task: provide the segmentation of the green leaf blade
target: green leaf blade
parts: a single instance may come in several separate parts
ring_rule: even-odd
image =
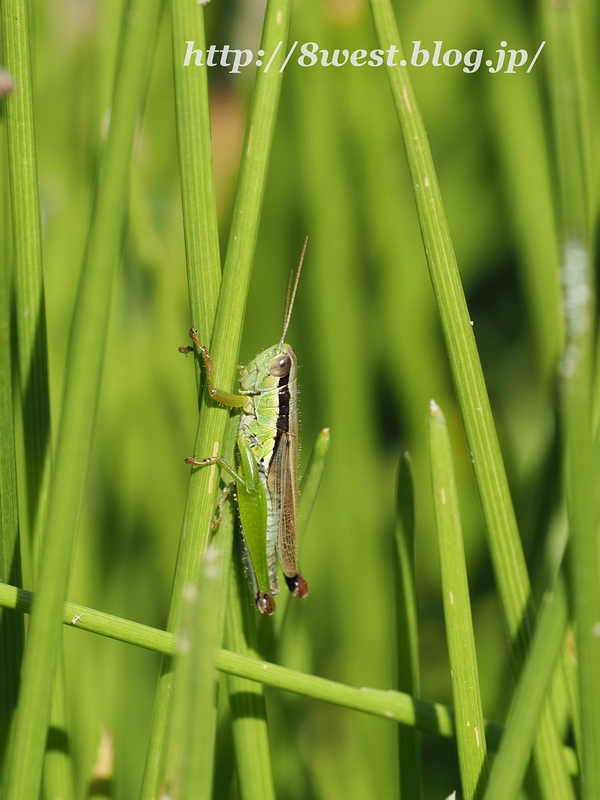
[[[395,533],[396,559],[395,563],[397,672],[396,685],[397,690],[418,697],[420,693],[420,679],[416,580],[414,486],[412,462],[406,451],[400,458],[397,478],[396,529]],[[421,794],[421,746],[419,732],[415,729],[400,725],[398,731],[400,798],[419,798]]]
[[[212,736],[214,696],[216,692],[215,662],[219,631],[220,573],[224,566],[217,548],[209,546],[204,553],[196,585],[189,585],[185,592],[182,624],[176,639],[177,652],[173,682],[173,706],[170,722],[165,772],[159,797],[164,798],[175,796],[184,800],[209,800],[211,796],[214,754],[209,745]]]
[[[450,442],[444,416],[435,402],[430,402],[428,424],[431,473],[442,580],[444,611],[452,680],[457,743],[463,793],[466,800],[475,800],[482,797],[487,781],[488,770],[487,753],[469,591],[459,510]]]
[[[499,752],[493,766],[484,800],[513,800],[517,798],[530,756],[537,731],[565,635],[567,619],[567,606],[564,586],[560,583],[558,587],[546,601],[540,613],[537,628],[527,662],[521,674],[508,716]]]

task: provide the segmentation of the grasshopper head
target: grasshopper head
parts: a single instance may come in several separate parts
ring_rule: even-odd
[[[268,363],[267,369],[269,374],[274,377],[280,378],[289,375],[296,363],[296,356],[294,351],[289,344],[282,344],[272,349],[272,356]]]
[[[269,348],[258,355],[251,361],[241,374],[240,381],[241,387],[246,390],[263,391],[276,388],[282,379],[286,383],[285,378],[289,376],[289,383],[296,378],[297,361],[296,356],[290,345],[284,344],[282,346],[278,345]]]

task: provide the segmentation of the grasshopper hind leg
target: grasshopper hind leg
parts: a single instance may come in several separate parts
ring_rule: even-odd
[[[286,583],[291,593],[296,596],[302,598],[306,597],[309,592],[307,583],[303,576],[299,573],[298,573],[290,577],[284,575]]]
[[[217,530],[223,518],[223,508],[226,500],[233,490],[233,493],[236,486],[235,482],[230,482],[222,491],[216,505],[216,514],[211,524],[211,528],[213,532]]]
[[[276,610],[276,606],[275,601],[271,592],[264,592],[260,590],[252,564],[250,553],[243,530],[240,524],[239,529],[240,535],[239,540],[241,560],[244,573],[253,593],[257,609],[262,613],[270,616],[274,614]]]

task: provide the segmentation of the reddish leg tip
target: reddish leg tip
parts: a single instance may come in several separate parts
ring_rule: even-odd
[[[307,583],[303,576],[299,573],[291,577],[284,576],[288,587],[290,591],[293,594],[298,597],[303,598],[307,596],[309,592]]]
[[[271,594],[267,593],[262,594],[259,592],[256,596],[256,604],[259,611],[270,616],[274,614],[276,610],[275,602]]]

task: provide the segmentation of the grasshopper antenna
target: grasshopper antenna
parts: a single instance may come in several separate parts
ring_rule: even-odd
[[[288,317],[289,304],[291,291],[292,288],[293,270],[290,270],[286,290],[286,295],[284,311],[284,316],[283,314],[284,322],[284,328],[285,326],[285,322]]]
[[[308,236],[307,236],[304,243],[297,271],[292,291],[290,297],[290,289],[292,282],[293,272],[290,272],[287,286],[283,328],[281,338],[279,344],[279,350],[282,346],[289,326],[299,280],[306,251],[308,242]]]

